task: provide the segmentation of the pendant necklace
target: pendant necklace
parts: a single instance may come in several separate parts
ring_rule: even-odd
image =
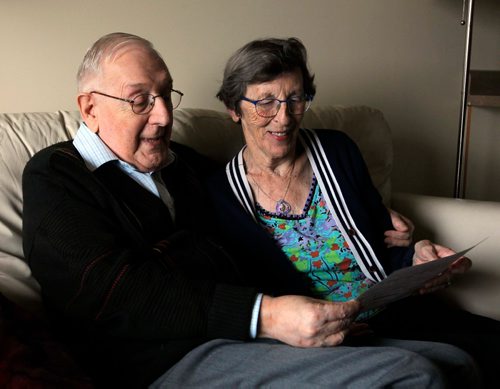
[[[253,183],[256,185],[259,190],[271,200],[275,202],[275,213],[281,215],[288,216],[292,210],[291,204],[285,200],[287,194],[291,184],[292,176],[295,165],[295,161],[294,161],[291,168],[289,175],[289,179],[284,193],[282,197],[277,200],[273,199],[270,195],[263,190],[253,177],[252,178]]]

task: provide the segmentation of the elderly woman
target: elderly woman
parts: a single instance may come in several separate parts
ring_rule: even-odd
[[[233,120],[241,124],[246,144],[228,165],[225,172],[212,179],[212,194],[219,210],[219,221],[232,251],[244,250],[252,254],[259,272],[265,272],[277,266],[291,267],[302,276],[289,281],[303,283],[314,297],[339,302],[355,299],[373,285],[398,268],[420,264],[454,253],[449,249],[426,240],[409,247],[388,247],[384,242],[384,232],[393,229],[390,216],[371,180],[359,150],[352,140],[342,132],[331,130],[311,130],[300,127],[303,116],[311,104],[315,94],[314,76],[308,70],[306,49],[297,38],[256,40],[241,47],[227,62],[221,87],[217,96],[225,105]],[[408,339],[424,339],[452,343],[467,349],[482,365],[495,354],[478,332],[485,331],[493,344],[498,345],[500,330],[497,322],[461,311],[446,310],[429,295],[408,299],[381,310],[364,312],[357,319],[368,323],[375,334]],[[464,273],[470,266],[470,260],[462,257],[450,266],[449,270],[432,281],[421,290],[422,294],[447,286],[455,273]],[[273,258],[271,263],[262,263],[262,257]],[[282,283],[287,272],[275,277]],[[482,345],[476,348],[467,346],[475,343]]]

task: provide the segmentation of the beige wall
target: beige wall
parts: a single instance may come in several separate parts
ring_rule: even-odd
[[[99,36],[112,31],[126,31],[141,35],[153,41],[166,60],[175,79],[175,86],[185,92],[184,107],[224,108],[214,97],[225,61],[234,50],[251,39],[267,36],[298,36],[309,49],[311,67],[316,74],[318,92],[315,104],[365,104],[379,108],[384,112],[393,130],[395,146],[394,188],[398,190],[449,196],[453,194],[465,30],[459,23],[461,12],[461,0],[259,0],[246,1],[224,0],[141,0],[72,0],[0,0],[0,37],[2,52],[0,67],[0,112],[40,111],[76,108],[74,75],[85,50]],[[500,109],[475,109],[473,119],[472,150],[469,163],[468,198],[500,200]],[[496,0],[476,0],[472,66],[479,69],[500,69],[500,3]]]

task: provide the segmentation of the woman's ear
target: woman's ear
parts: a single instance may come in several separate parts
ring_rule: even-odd
[[[98,119],[94,103],[94,96],[90,93],[80,93],[77,97],[77,102],[80,112],[83,121],[92,132],[97,133],[99,132],[99,128]]]
[[[227,108],[227,110],[232,119],[235,123],[240,123],[241,121],[241,115],[238,113],[233,109]]]

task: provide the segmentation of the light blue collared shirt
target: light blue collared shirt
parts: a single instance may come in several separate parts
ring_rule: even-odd
[[[173,198],[168,191],[160,175],[155,172],[144,173],[139,171],[132,165],[119,159],[107,146],[98,135],[93,132],[82,122],[73,141],[74,145],[84,160],[86,166],[92,172],[104,164],[111,161],[115,161],[119,168],[143,187],[158,197],[162,199],[167,206],[174,221],[175,219],[175,211]],[[175,154],[169,149],[169,159],[167,164],[170,164],[175,158]]]

